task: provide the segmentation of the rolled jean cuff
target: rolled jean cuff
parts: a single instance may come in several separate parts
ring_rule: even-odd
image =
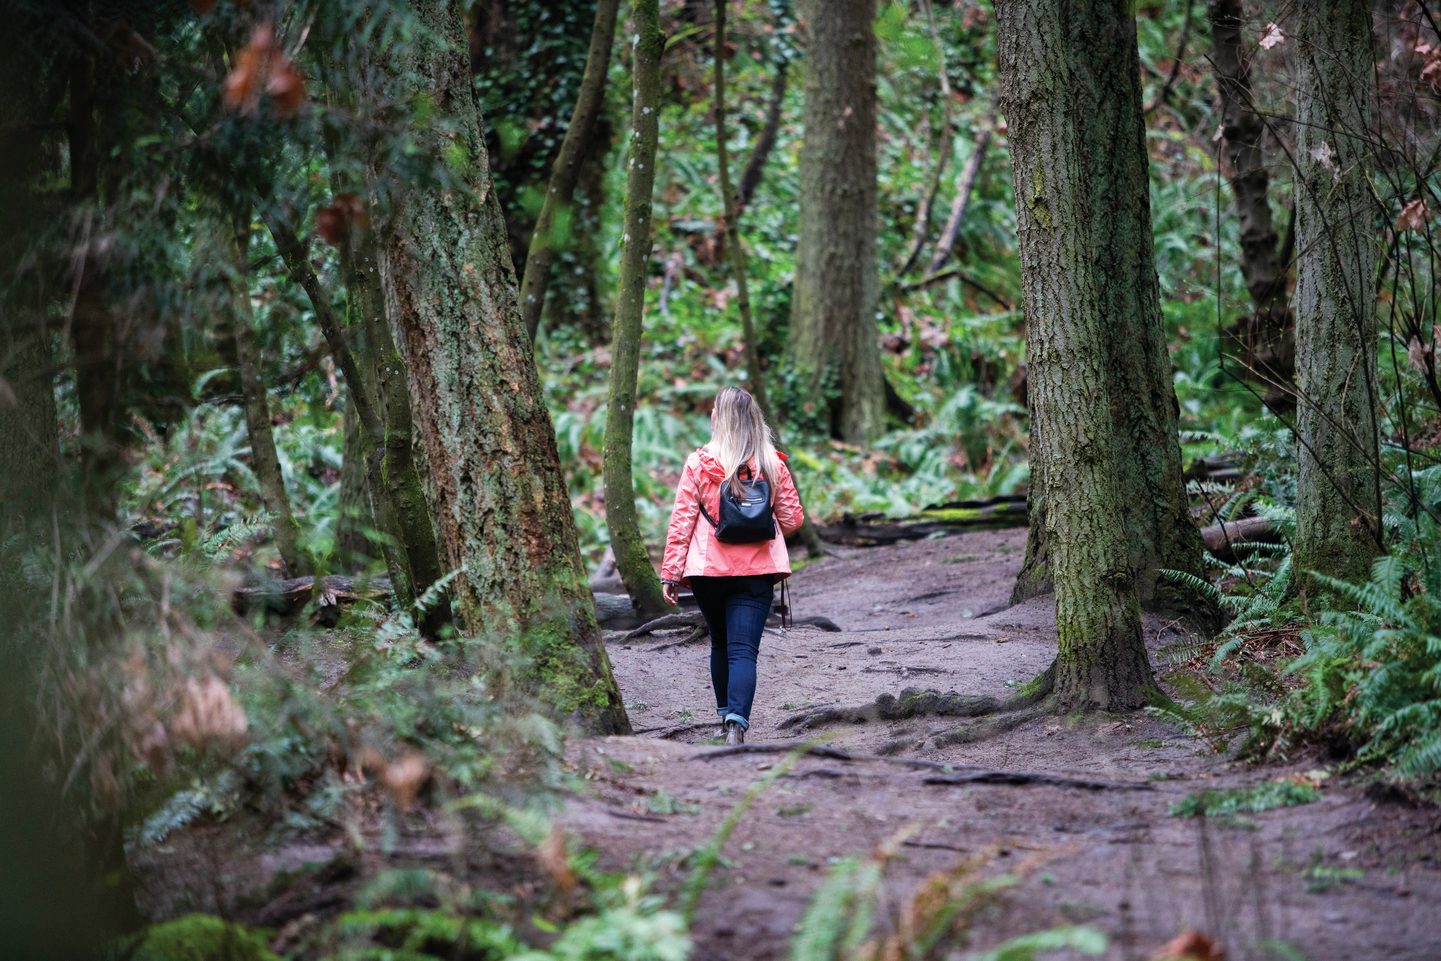
[[[733,712],[725,713],[724,719],[726,723],[735,722],[739,724],[743,730],[748,730],[749,725],[748,720],[740,715]]]

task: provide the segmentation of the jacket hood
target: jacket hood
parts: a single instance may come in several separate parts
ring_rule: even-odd
[[[697,450],[698,462],[703,475],[709,479],[718,482],[724,480],[726,472],[721,463],[707,447],[702,447]],[[787,455],[777,450],[777,457],[783,462],[787,459]]]

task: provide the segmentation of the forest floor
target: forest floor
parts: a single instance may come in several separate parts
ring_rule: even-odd
[[[841,632],[802,627],[765,633],[748,748],[737,751],[707,743],[716,726],[707,671],[708,643],[680,643],[686,633],[610,641],[610,656],[638,737],[571,738],[566,764],[586,787],[568,793],[558,818],[572,836],[597,852],[603,868],[651,873],[662,892],[679,894],[700,850],[751,788],[771,776],[729,838],[696,913],[694,961],[766,961],[784,958],[803,912],[838,858],[885,853],[882,924],[900,924],[917,891],[941,872],[958,892],[981,879],[1010,875],[1015,886],[979,901],[971,926],[971,948],[986,948],[1014,935],[1066,924],[1090,923],[1110,936],[1108,958],[1143,961],[1184,928],[1199,928],[1225,947],[1228,961],[1296,957],[1317,961],[1435,961],[1441,951],[1441,812],[1356,778],[1328,777],[1313,803],[1224,818],[1174,817],[1171,806],[1205,789],[1236,789],[1287,778],[1313,780],[1326,761],[1313,756],[1261,767],[1237,764],[1152,714],[1039,719],[977,743],[937,748],[936,740],[967,721],[941,717],[784,727],[785,720],[817,707],[860,705],[910,687],[1002,697],[1046,667],[1057,649],[1051,599],[1004,607],[1023,554],[1025,530],[969,533],[885,547],[841,548],[793,578],[796,614],[828,617]],[[208,908],[284,932],[343,906],[359,883],[352,838],[343,833],[277,844],[233,824],[211,824],[135,858],[144,908],[155,917]],[[456,839],[441,820],[419,812],[385,843],[387,864],[438,864],[514,888],[544,873],[521,847],[502,852],[492,838]],[[1183,639],[1174,625],[1148,618],[1147,641],[1164,688],[1170,671],[1164,651]],[[1267,941],[1292,945],[1300,954],[1269,953]],[[786,760],[809,741],[823,750]]]
[[[938,717],[819,725],[803,731],[780,727],[795,712],[828,705],[858,705],[909,686],[1002,697],[1046,667],[1057,650],[1051,598],[1005,607],[1023,553],[1025,530],[970,533],[895,546],[844,549],[793,578],[796,614],[828,616],[841,633],[802,627],[765,633],[748,746],[799,746],[812,737],[857,759],[807,755],[767,788],[739,822],[698,911],[696,961],[786,958],[793,930],[836,857],[869,854],[890,840],[896,853],[884,867],[893,924],[925,879],[970,860],[983,876],[1012,873],[1019,883],[976,918],[972,946],[985,948],[1009,936],[1061,924],[1091,923],[1111,936],[1111,959],[1145,959],[1184,928],[1204,930],[1227,949],[1230,961],[1268,957],[1267,940],[1291,944],[1311,961],[1441,958],[1441,812],[1411,806],[1339,777],[1324,780],[1320,801],[1227,819],[1173,817],[1170,806],[1201,790],[1244,787],[1289,776],[1302,779],[1324,764],[1314,757],[1262,768],[1232,762],[1150,714],[1041,719],[978,743],[938,748],[934,739],[968,722]],[[728,752],[705,744],[715,728],[705,642],[670,647],[676,636],[611,644],[611,659],[638,737],[577,741],[573,757],[594,784],[594,795],[571,802],[564,819],[611,866],[659,869],[663,886],[679,888],[686,874],[682,856],[704,844],[749,787],[783,761],[784,753]],[[966,782],[973,769],[1107,783],[1103,788],[1051,783]],[[1181,640],[1174,625],[1148,618],[1146,640],[1165,686],[1166,647]]]

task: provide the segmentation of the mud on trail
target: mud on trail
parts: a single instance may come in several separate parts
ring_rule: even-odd
[[[1110,958],[1143,960],[1185,927],[1205,930],[1226,948],[1230,961],[1268,957],[1267,942],[1285,942],[1311,961],[1441,958],[1441,815],[1367,794],[1363,784],[1327,779],[1319,801],[1225,820],[1171,816],[1170,806],[1204,789],[1244,787],[1322,767],[1314,757],[1285,766],[1251,767],[1230,762],[1149,714],[1040,719],[978,743],[938,747],[965,719],[930,716],[796,724],[819,708],[861,705],[909,687],[1003,697],[1049,664],[1057,643],[1050,597],[1004,608],[1023,554],[1024,530],[972,533],[908,544],[846,550],[798,572],[793,581],[797,616],[827,616],[841,632],[804,627],[764,635],[748,751],[708,746],[716,725],[707,671],[708,642],[678,643],[688,632],[611,643],[608,649],[638,737],[575,740],[570,753],[594,791],[569,802],[562,819],[612,867],[654,870],[663,889],[678,891],[688,873],[688,856],[706,842],[748,789],[809,740],[826,749],[800,758],[765,790],[740,821],[696,913],[696,961],[783,959],[803,910],[836,859],[891,845],[882,917],[897,918],[925,878],[968,861],[981,877],[1012,873],[1019,882],[976,919],[971,947],[984,948],[1013,935],[1063,924],[1090,923],[1111,938]],[[1146,639],[1165,685],[1164,647],[1181,639],[1175,626],[1151,618]]]

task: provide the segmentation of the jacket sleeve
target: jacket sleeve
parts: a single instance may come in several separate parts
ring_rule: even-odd
[[[678,487],[667,534],[660,575],[662,580],[679,581],[683,576],[690,543],[699,515],[699,470],[694,455],[687,459]]]
[[[789,535],[800,528],[804,520],[803,508],[788,466],[783,461],[780,466],[780,476],[773,509],[783,535]]]

